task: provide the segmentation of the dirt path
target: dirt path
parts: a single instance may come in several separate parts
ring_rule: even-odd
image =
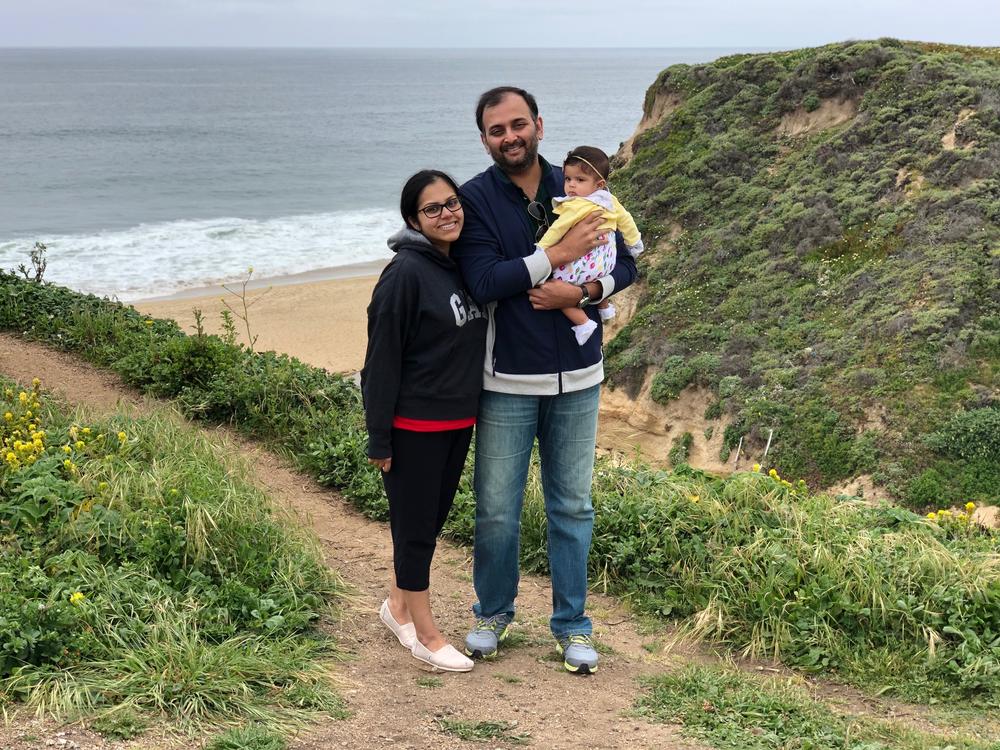
[[[355,590],[334,627],[340,645],[352,658],[336,667],[351,714],[347,720],[319,723],[292,743],[292,748],[461,748],[478,747],[440,730],[439,720],[516,722],[515,732],[529,735],[530,746],[543,748],[698,748],[703,746],[681,737],[676,726],[652,724],[625,716],[639,690],[637,677],[663,672],[682,661],[706,658],[697,654],[665,653],[658,647],[668,634],[650,634],[613,598],[595,594],[588,603],[598,640],[610,649],[602,654],[601,671],[591,678],[566,674],[554,656],[547,621],[552,596],[546,579],[527,575],[522,579],[516,632],[520,643],[495,662],[478,664],[471,674],[439,675],[433,686],[420,685],[430,676],[392,637],[377,619],[376,608],[385,594],[392,554],[387,526],[364,519],[343,498],[288,466],[282,459],[227,430],[206,428],[216,439],[229,442],[251,463],[258,482],[275,499],[311,525],[322,542],[327,563]],[[147,411],[153,403],[125,385],[113,374],[93,367],[76,358],[0,333],[0,373],[24,383],[38,376],[46,389],[95,412],[109,411],[122,402]],[[440,627],[457,645],[471,621],[471,565],[467,549],[443,542],[439,547],[432,573],[432,598]],[[60,728],[46,721],[21,720],[0,729],[0,747],[22,750],[55,747],[97,748],[114,747],[157,748],[178,746],[149,735],[136,743],[111,743],[81,728]],[[486,747],[509,747],[508,743],[491,741]]]

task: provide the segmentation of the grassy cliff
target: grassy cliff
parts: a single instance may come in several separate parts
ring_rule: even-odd
[[[769,459],[785,473],[829,485],[864,473],[912,506],[999,499],[1000,479],[1000,50],[878,40],[779,53],[731,56],[703,66],[676,65],[664,71],[648,91],[640,132],[621,149],[613,186],[653,243],[646,259],[636,314],[607,348],[611,385],[636,396],[644,386],[655,402],[668,402],[690,385],[708,386],[717,397],[706,416],[725,425],[727,455],[740,438],[758,456],[771,429],[775,432]]]

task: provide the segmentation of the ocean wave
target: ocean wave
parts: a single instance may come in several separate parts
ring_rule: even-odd
[[[387,209],[362,210],[281,217],[263,220],[220,218],[208,220],[184,220],[140,225],[126,230],[88,234],[39,237],[48,246],[46,279],[78,290],[128,301],[242,279],[252,266],[255,278],[277,277],[380,260],[391,256],[385,241],[402,224],[397,212]],[[36,238],[0,240],[0,268],[11,269],[25,263]]]

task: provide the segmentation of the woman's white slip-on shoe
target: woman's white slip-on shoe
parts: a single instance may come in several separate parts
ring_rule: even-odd
[[[382,604],[379,611],[379,616],[382,621],[392,632],[396,637],[402,646],[412,651],[414,645],[417,641],[415,627],[413,623],[409,623],[401,625],[394,618],[389,607],[387,598]]]
[[[443,671],[460,672],[467,672],[473,670],[474,662],[449,644],[433,652],[416,639],[411,652],[414,658]]]

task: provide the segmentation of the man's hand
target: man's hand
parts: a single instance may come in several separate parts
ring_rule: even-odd
[[[601,210],[596,210],[590,214],[571,228],[558,243],[545,250],[552,268],[571,263],[605,242],[606,238],[606,232],[601,232],[599,228],[603,221]]]
[[[533,309],[542,310],[562,309],[577,306],[581,299],[581,292],[579,286],[560,280],[549,280],[540,285],[529,290],[528,295]],[[601,293],[601,286],[594,282],[588,282],[587,287],[590,294],[595,298]]]
[[[391,467],[392,457],[386,458],[368,458],[368,463],[377,467],[384,473],[388,473]]]

